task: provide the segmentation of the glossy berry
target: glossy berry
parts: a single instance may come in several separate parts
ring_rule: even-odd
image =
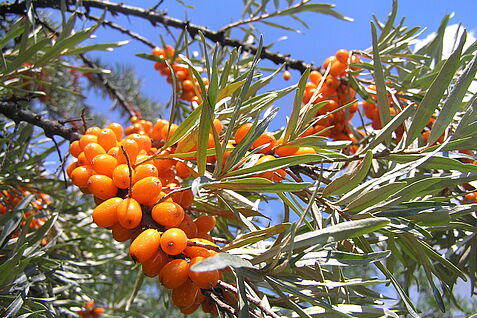
[[[166,254],[171,255],[177,255],[181,253],[187,246],[187,237],[185,233],[180,229],[176,228],[172,228],[167,230],[163,233],[160,243],[162,249]]]
[[[199,263],[205,259],[205,258],[199,256],[191,259],[190,263],[189,274],[189,278],[202,289],[209,289],[215,287],[219,279],[219,273],[217,270],[202,272],[196,272],[191,270],[193,265]]]
[[[185,212],[183,208],[178,204],[174,202],[161,202],[154,206],[151,213],[152,217],[157,223],[166,227],[166,228],[170,228],[178,226],[183,221]]]
[[[199,290],[198,286],[188,279],[185,283],[178,287],[173,289],[171,295],[172,301],[177,307],[184,308],[191,306],[194,304],[197,294]]]
[[[161,249],[157,249],[157,250],[154,255],[143,263],[142,264],[142,269],[145,275],[149,277],[154,277],[158,276],[160,271],[165,264],[170,261],[168,257]]]
[[[156,202],[156,198],[161,192],[162,188],[162,184],[159,178],[155,177],[147,177],[140,180],[135,183],[132,188],[132,197],[140,203],[148,206],[152,206]]]
[[[135,177],[134,176],[134,170],[130,169],[132,174],[130,178],[130,170],[127,164],[119,164],[121,165],[116,166],[113,171],[112,178],[113,181],[116,186],[121,189],[126,189],[129,187],[131,178]]]
[[[143,263],[149,259],[154,256],[159,248],[161,241],[161,234],[155,229],[147,229],[137,236],[131,244],[129,251],[130,255],[133,260],[138,262]]]
[[[93,160],[92,161],[93,170],[98,174],[104,175],[112,178],[114,169],[116,168],[117,164],[117,160],[113,156],[106,154],[100,154],[96,156],[95,156]]]
[[[135,199],[131,198],[127,198],[122,201],[118,207],[117,212],[118,216],[118,220],[122,227],[128,229],[132,229],[138,226],[142,219],[142,210],[140,205]]]
[[[118,188],[114,184],[112,179],[104,175],[93,175],[88,179],[87,186],[89,191],[94,195],[99,198],[104,199],[108,199],[113,197],[117,194]]]
[[[203,216],[199,216],[194,222],[196,224],[198,231],[199,232],[203,232],[207,233],[211,231],[214,227],[216,223],[216,219],[214,216],[210,216],[202,215]]]
[[[92,214],[93,220],[95,224],[101,227],[110,227],[118,222],[117,212],[117,208],[123,199],[116,197],[104,201],[100,204],[94,209]]]
[[[114,224],[111,229],[112,231],[112,235],[115,240],[119,242],[124,242],[130,239],[132,234],[133,230],[124,228],[118,223]],[[117,209],[116,212],[117,214]]]
[[[172,289],[179,287],[187,281],[189,274],[189,263],[182,259],[174,259],[163,266],[159,273],[159,279],[165,288]]]

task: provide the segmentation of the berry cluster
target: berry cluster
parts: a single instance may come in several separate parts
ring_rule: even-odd
[[[13,237],[17,237],[21,227],[25,226],[28,218],[32,217],[28,227],[31,229],[39,229],[45,222],[44,212],[46,208],[51,202],[50,198],[47,194],[31,189],[27,189],[23,187],[18,187],[20,188],[9,190],[4,190],[0,192],[0,216],[15,209],[18,204],[25,197],[32,194],[35,196],[34,200],[29,204],[33,208],[23,213],[23,219],[19,227],[13,235]],[[46,244],[46,241],[42,241],[42,244]]]
[[[196,94],[200,94],[200,89],[196,79],[192,77],[187,66],[181,63],[181,58],[177,57],[173,60],[175,52],[174,48],[169,45],[167,45],[164,49],[155,47],[152,52],[153,55],[163,59],[167,59],[171,61],[171,66],[179,83],[177,89],[178,90],[180,99],[188,101],[194,101],[199,102],[199,98]],[[169,84],[173,83],[171,71],[167,66],[165,62],[155,62],[154,67],[162,76],[166,76]],[[202,79],[207,89],[208,86],[208,78],[202,78]]]
[[[314,134],[328,137],[334,140],[350,140],[356,143],[357,141],[351,133],[349,126],[352,119],[358,109],[358,101],[355,99],[356,93],[349,85],[347,80],[348,72],[354,68],[349,65],[351,63],[360,63],[359,57],[343,49],[339,49],[335,55],[327,58],[323,64],[325,70],[329,69],[328,75],[324,79],[322,73],[316,71],[312,71],[309,76],[309,80],[306,85],[303,99],[303,103],[307,104],[318,89],[318,98],[314,100],[314,104],[324,101],[329,102],[325,106],[320,108],[315,116],[323,116],[303,134],[306,136]],[[351,103],[349,107],[337,111],[337,109]]]
[[[100,318],[104,312],[104,308],[99,306],[95,306],[94,300],[90,300],[84,305],[82,310],[78,312],[79,317],[84,318]]]
[[[85,193],[93,194],[97,205],[92,214],[94,223],[101,227],[111,229],[113,238],[121,243],[131,239],[129,252],[132,259],[142,264],[143,272],[150,277],[158,276],[165,288],[172,289],[172,301],[185,313],[192,313],[202,304],[204,311],[210,312],[210,300],[206,295],[211,288],[215,287],[222,274],[218,271],[200,272],[191,272],[190,266],[216,254],[219,248],[213,241],[209,233],[215,226],[215,217],[203,215],[194,220],[186,211],[194,201],[191,190],[180,187],[181,181],[190,176],[190,170],[183,162],[167,159],[153,158],[159,152],[154,146],[163,142],[177,127],[164,120],[158,120],[153,126],[151,122],[134,118],[132,125],[126,128],[126,135],[123,139],[123,129],[121,125],[113,123],[106,128],[90,127],[80,139],[71,143],[69,153],[78,159],[68,166],[67,172],[73,183]],[[174,153],[176,146],[167,150],[163,153]],[[220,121],[215,123],[218,129]]]

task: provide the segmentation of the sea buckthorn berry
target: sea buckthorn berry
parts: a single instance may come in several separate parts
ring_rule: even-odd
[[[193,313],[199,308],[200,304],[201,303],[197,303],[192,305],[188,307],[186,307],[180,308],[181,313],[185,315],[189,315]],[[200,291],[197,293],[200,294]]]
[[[117,208],[123,199],[116,197],[104,201],[100,204],[93,210],[92,217],[95,224],[101,227],[110,227],[114,225],[118,222],[117,212]]]
[[[316,154],[316,151],[311,147],[299,147],[298,151],[294,154],[297,155],[312,154]]]
[[[168,256],[160,249],[157,249],[157,250],[154,255],[143,263],[142,264],[142,269],[145,275],[149,277],[154,277],[159,275],[159,273],[162,268],[169,260]]]
[[[320,72],[316,71],[311,71],[309,77],[310,81],[316,85],[316,86],[321,82],[322,78],[322,74]]]
[[[349,55],[349,51],[348,51],[344,49],[339,49],[335,54],[337,60],[343,63],[347,64],[348,62]]]
[[[164,252],[169,255],[177,255],[181,253],[187,246],[187,237],[185,233],[181,229],[177,228],[170,228],[163,233],[160,242],[161,247]]]
[[[137,227],[141,223],[142,217],[142,210],[140,205],[135,199],[131,198],[125,198],[119,205],[117,209],[118,219],[121,226],[127,229],[132,229]]]
[[[97,174],[105,175],[109,177],[113,177],[113,172],[117,165],[117,160],[113,156],[106,154],[100,154],[96,156],[95,156],[93,160],[92,161],[92,166],[94,170]]]
[[[72,156],[76,158],[77,158],[82,151],[81,146],[80,148],[79,140],[74,140],[70,145],[69,151]]]
[[[153,141],[154,140],[158,140],[162,139],[161,132],[163,127],[168,125],[169,123],[168,121],[163,119],[159,119],[154,125],[152,129],[152,133],[151,133]]]
[[[137,155],[138,155],[139,151],[139,147],[136,141],[132,139],[123,139],[119,144],[119,150],[117,155],[117,159],[119,164],[126,164],[127,162],[125,154],[124,156],[123,148],[125,149],[124,150],[127,154],[129,160],[129,164],[132,165],[135,163]]]
[[[88,179],[87,186],[89,191],[94,195],[99,198],[104,199],[108,199],[113,197],[117,194],[118,188],[114,184],[111,178],[104,175],[93,175]]]
[[[183,191],[177,192],[172,195],[172,200],[183,208],[185,209],[190,207],[193,202],[194,198],[192,191],[193,190],[188,189]]]
[[[117,223],[113,225],[111,229],[112,231],[112,235],[115,240],[119,242],[124,242],[130,239],[132,235],[133,231],[134,230],[124,228],[118,223]]]
[[[325,60],[323,64],[323,68],[326,70],[329,66],[331,64],[335,62],[336,60],[336,56],[331,56],[329,57]]]
[[[190,80],[187,79],[182,82],[182,86],[184,91],[193,91],[194,87],[193,89],[194,85],[193,82]]]
[[[212,239],[207,239],[196,237],[195,237],[188,240],[192,243],[200,243],[202,245],[207,245],[213,247],[218,248],[218,245],[212,242]]]
[[[238,128],[238,129],[235,134],[234,139],[237,144],[241,142],[245,137],[251,128],[253,124],[251,123],[247,123]]]
[[[187,178],[191,175],[191,171],[189,167],[184,163],[180,161],[177,161],[175,165],[177,176],[178,176],[182,179],[186,179]]]
[[[140,203],[148,206],[152,206],[156,202],[155,199],[161,192],[162,188],[162,184],[159,178],[155,177],[147,177],[140,180],[135,183],[132,188],[132,197]]]
[[[151,213],[152,217],[157,223],[166,227],[167,228],[175,227],[181,224],[184,218],[185,213],[183,208],[178,204],[174,202],[161,202],[153,207]]]
[[[113,171],[112,178],[113,181],[116,186],[121,189],[126,189],[129,187],[130,183],[130,178],[132,179],[134,176],[134,169],[133,171],[131,167],[131,178],[129,174],[130,170],[127,164],[120,164],[115,167]]]
[[[259,153],[266,153],[272,150],[276,145],[276,140],[274,136],[270,133],[269,134],[268,132],[261,135],[257,138],[252,145],[252,149],[253,149],[257,148],[266,144],[269,144],[265,148],[260,150]]]
[[[164,140],[171,136],[176,131],[179,126],[176,124],[173,123],[169,125],[165,125],[162,129],[160,133],[161,138],[159,138]]]
[[[189,278],[185,283],[178,287],[173,289],[171,295],[172,301],[177,307],[184,308],[191,306],[194,304],[197,294],[199,290],[198,286],[193,283]]]
[[[138,145],[139,149],[139,150],[143,150],[147,152],[145,153],[149,152],[152,144],[151,145],[151,140],[149,136],[142,134],[135,133],[130,135],[126,138],[135,140]]]
[[[67,176],[71,179],[71,174],[74,169],[78,167],[78,165],[77,161],[75,161],[68,165],[68,167],[66,169]]]
[[[84,151],[85,146],[90,143],[97,143],[97,136],[93,135],[83,135],[80,139],[79,141],[79,145],[82,151]]]
[[[283,78],[285,81],[289,81],[291,78],[291,74],[287,69],[285,72],[284,70],[283,77]]]
[[[94,126],[93,127],[89,127],[85,132],[85,135],[93,135],[98,136],[101,131],[102,130],[98,127]]]
[[[109,128],[102,129],[98,136],[98,144],[102,146],[105,151],[107,151],[112,148],[116,146],[117,146],[117,138],[116,134],[113,130]]]
[[[297,152],[299,147],[295,146],[290,146],[284,145],[286,146],[280,146],[276,148],[275,149],[274,151],[276,155],[277,155],[280,157],[285,157],[293,155]]]
[[[116,140],[119,141],[122,139],[123,132],[123,128],[120,124],[116,123],[110,123],[107,128],[112,129],[116,136]]]
[[[208,289],[212,288],[216,286],[219,279],[219,274],[218,270],[215,270],[203,272],[195,272],[191,270],[193,265],[199,263],[205,259],[205,258],[199,256],[199,257],[192,258],[189,264],[189,278],[198,286],[202,289]]]
[[[223,126],[221,122],[218,118],[217,118],[213,120],[213,124],[218,134],[220,134],[222,132],[223,128]]]
[[[197,226],[192,219],[186,212],[182,221],[177,227],[183,230],[189,238],[193,237],[197,234],[198,230],[197,231]]]
[[[78,161],[77,159],[78,166],[90,165],[92,163],[88,162],[88,161],[84,152],[81,152],[78,156]]]
[[[130,255],[133,260],[138,262],[142,264],[143,263],[155,255],[161,243],[161,234],[155,229],[147,229],[137,236],[131,244],[129,251]]]
[[[154,164],[150,163],[146,163],[140,165],[135,168],[135,171],[133,179],[133,183],[135,183],[142,179],[143,179],[147,177],[159,177],[158,170]]]
[[[209,252],[206,248],[197,246],[187,246],[182,253],[188,257],[191,258],[198,257],[198,256],[202,257],[207,258],[211,256]]]
[[[210,216],[202,215],[203,216],[199,216],[194,222],[196,225],[199,232],[205,232],[207,233],[211,231],[214,227],[216,223],[216,219],[214,216]]]
[[[159,279],[165,288],[172,289],[179,287],[187,281],[189,274],[189,263],[182,259],[174,259],[163,266],[159,273]]]
[[[164,50],[162,48],[156,47],[154,49],[153,47],[152,54],[155,56],[159,57],[163,57],[164,55]]]
[[[89,144],[85,146],[84,151],[88,164],[92,164],[92,160],[98,155],[102,154],[106,154],[106,152],[99,144],[95,143],[89,143]]]
[[[80,188],[82,188],[87,187],[88,181],[93,172],[93,170],[92,166],[88,165],[83,165],[85,166],[80,166],[74,169],[71,173],[71,179],[73,184]]]

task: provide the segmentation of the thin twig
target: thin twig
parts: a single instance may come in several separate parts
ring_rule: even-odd
[[[80,139],[81,135],[76,127],[66,127],[56,120],[50,120],[44,117],[43,116],[21,108],[18,104],[13,101],[0,101],[0,113],[11,119],[16,122],[24,121],[43,129],[47,137],[60,136],[67,140],[72,141]]]
[[[224,32],[213,31],[203,26],[196,25],[182,20],[166,16],[166,14],[128,5],[122,3],[106,2],[98,0],[83,0],[81,3],[87,12],[93,8],[110,11],[112,15],[120,13],[129,16],[134,16],[149,21],[154,25],[158,23],[166,27],[170,27],[185,30],[194,38],[200,32],[208,39],[213,42],[217,42],[224,46],[238,48],[242,48],[242,50],[253,54],[257,53],[258,47],[248,43],[226,36]],[[308,67],[314,70],[320,70],[320,68],[304,62],[304,61],[291,58],[286,54],[279,54],[263,47],[260,58],[269,60],[278,65],[287,64],[288,68],[297,70],[303,73]],[[0,15],[5,15],[9,13],[22,14],[26,13],[26,1],[16,1],[12,3],[4,3],[0,4]],[[60,2],[56,0],[36,0],[33,5],[37,8],[48,8],[61,9]],[[67,4],[75,7],[66,9],[70,12],[76,12],[76,1],[68,0]]]
[[[237,309],[236,309],[223,301],[216,295],[213,293],[209,291],[207,291],[206,294],[212,299],[219,308],[220,309],[221,309],[228,312],[230,314],[235,317],[237,312]]]
[[[254,304],[267,315],[272,317],[275,318],[280,318],[279,316],[264,306],[261,302],[261,300],[257,299],[254,298],[249,295],[246,295],[247,299],[252,303]],[[223,281],[219,280],[217,284],[225,289],[226,289],[233,292],[233,293],[238,294],[238,289],[234,286]]]

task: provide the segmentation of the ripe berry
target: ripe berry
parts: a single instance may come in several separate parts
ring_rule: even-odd
[[[165,288],[171,289],[179,287],[187,281],[189,274],[189,263],[182,259],[174,259],[163,266],[159,273],[159,279]]]
[[[162,188],[162,184],[159,178],[155,177],[147,177],[140,180],[133,185],[132,190],[132,197],[140,203],[148,206],[152,206],[156,202],[156,198],[161,192]]]
[[[118,216],[118,220],[122,227],[128,229],[132,229],[138,226],[142,219],[142,210],[140,205],[135,199],[131,198],[127,198],[122,201],[118,207],[117,212]]]
[[[161,202],[153,207],[151,213],[152,217],[157,223],[166,227],[166,228],[170,228],[178,226],[183,221],[185,212],[183,208],[178,204],[174,202]]]
[[[113,171],[112,178],[113,181],[116,186],[121,189],[126,189],[129,187],[130,183],[129,167],[125,164],[121,164],[117,166],[116,166]],[[134,176],[134,170],[131,169],[132,176],[130,177],[133,178]]]
[[[116,136],[116,140],[119,141],[122,139],[123,132],[123,128],[120,124],[116,123],[110,123],[107,128],[112,129]]]
[[[177,255],[181,253],[187,246],[187,237],[185,233],[180,229],[176,228],[172,228],[165,231],[162,236],[160,242],[161,247],[164,252],[169,255]]]
[[[197,294],[199,290],[198,286],[193,283],[189,278],[185,283],[178,287],[173,289],[171,295],[172,301],[177,307],[184,308],[191,306],[194,304]]]
[[[80,188],[86,187],[88,183],[88,181],[93,172],[93,168],[89,165],[84,165],[86,166],[80,166],[74,169],[71,173],[71,177],[72,183]]]
[[[106,128],[102,130],[98,136],[98,144],[99,144],[103,147],[105,151],[110,151],[108,150],[114,147],[117,146],[117,138],[116,134],[113,130],[109,128]]]
[[[154,164],[150,163],[146,163],[140,165],[135,168],[135,171],[133,179],[133,183],[135,183],[142,179],[146,178],[147,177],[158,177],[158,170]]]
[[[99,198],[104,199],[108,199],[113,197],[117,194],[118,189],[114,184],[112,179],[104,175],[93,175],[88,179],[87,186],[89,191],[94,195]]]
[[[143,263],[142,264],[142,269],[145,275],[151,277],[153,277],[157,276],[162,268],[169,260],[168,256],[160,249],[157,249],[157,250],[154,255]]]
[[[118,223],[116,223],[116,224],[112,226],[112,235],[115,240],[119,242],[124,242],[130,239],[132,235],[133,230],[124,228]]]
[[[192,219],[188,214],[185,214],[183,220],[177,227],[183,230],[189,238],[193,237],[197,234],[198,230],[197,231],[197,226]]]
[[[147,229],[137,236],[131,244],[129,251],[130,255],[133,260],[138,262],[143,263],[149,259],[154,256],[159,248],[161,241],[161,235],[157,230],[153,229]]]
[[[265,148],[260,150],[259,153],[266,153],[270,151],[274,148],[276,144],[276,140],[274,136],[270,133],[269,134],[268,132],[261,135],[256,139],[252,145],[252,149],[253,149],[257,148],[266,144],[269,144]]]
[[[194,222],[196,224],[198,232],[203,232],[207,233],[211,231],[214,227],[216,223],[216,218],[213,216],[209,216],[201,215],[203,216],[199,216]]]
[[[116,197],[104,201],[100,204],[94,209],[92,214],[93,220],[95,224],[101,227],[110,227],[118,222],[117,212],[117,208],[123,199]]]
[[[95,156],[93,160],[92,161],[92,166],[94,171],[98,174],[104,175],[112,178],[114,169],[115,169],[117,165],[117,161],[113,156],[106,154],[101,154],[96,156]]]
[[[234,138],[234,139],[237,144],[241,142],[245,137],[251,128],[253,124],[251,123],[247,123],[238,128],[240,129],[238,129],[236,132]]]
[[[189,278],[202,289],[209,289],[215,287],[219,279],[219,274],[218,270],[209,271],[203,272],[195,272],[190,269],[193,265],[199,263],[205,259],[199,256],[191,259],[189,266]]]

